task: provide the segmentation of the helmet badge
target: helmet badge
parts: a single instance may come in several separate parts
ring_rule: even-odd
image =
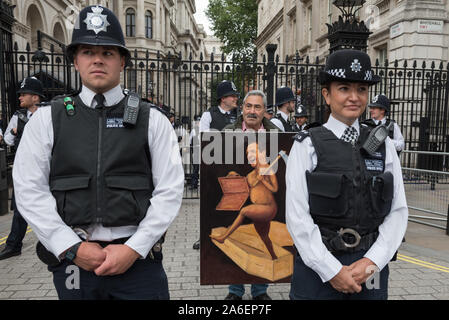
[[[354,60],[351,65],[351,70],[356,73],[360,71],[361,71],[362,68],[360,63],[358,59],[354,59]]]
[[[26,83],[26,79],[25,77],[21,83],[20,87],[21,89],[25,87]]]
[[[87,26],[87,30],[91,30],[95,32],[97,34],[102,31],[103,31],[107,32],[107,28],[110,24],[107,20],[107,15],[104,15],[100,13],[104,10],[103,9],[102,7],[97,6],[91,8],[92,12],[87,13],[87,16],[84,22]]]

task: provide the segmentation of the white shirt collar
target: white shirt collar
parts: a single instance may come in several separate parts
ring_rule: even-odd
[[[281,114],[281,117],[286,121],[288,121],[288,114],[287,114],[282,111],[278,110],[277,113],[277,114]]]
[[[334,118],[331,113],[328,120],[324,125],[326,128],[333,132],[336,137],[341,138],[344,133],[344,132],[348,126],[335,118]],[[352,126],[356,129],[358,134],[360,134],[360,130],[359,123],[358,119],[356,119]]]
[[[382,118],[384,119],[379,120],[373,119],[377,126],[379,123],[384,124],[386,123],[386,117]]]
[[[124,97],[123,91],[122,90],[120,84],[115,87],[104,93],[103,94],[105,98],[105,106],[113,106],[119,103]],[[80,93],[79,96],[85,105],[89,107],[93,108],[96,106],[96,102],[93,97],[97,94],[85,86],[83,85]]]
[[[223,109],[219,106],[218,107],[219,109],[222,114],[230,114],[231,112],[232,111],[227,111]]]

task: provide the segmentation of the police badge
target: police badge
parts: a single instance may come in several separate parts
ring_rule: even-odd
[[[87,26],[87,30],[91,30],[95,32],[97,34],[102,31],[107,32],[107,28],[110,24],[107,20],[107,15],[100,14],[103,10],[103,8],[98,6],[94,7],[92,7],[92,13],[87,13],[87,16],[84,22]]]
[[[354,60],[351,65],[351,70],[356,73],[362,70],[360,69],[362,68],[360,63],[358,59],[354,59]]]

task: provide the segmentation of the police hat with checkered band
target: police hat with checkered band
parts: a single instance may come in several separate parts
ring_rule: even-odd
[[[291,88],[287,87],[284,86],[284,87],[277,88],[275,98],[276,96],[276,102],[275,106],[280,106],[288,102],[292,101],[296,101],[296,98]]]
[[[218,84],[217,89],[217,100],[219,100],[224,97],[235,95],[235,96],[240,97],[240,93],[238,92],[236,87],[234,83],[231,81],[229,81],[225,80]]]
[[[25,78],[21,81],[19,90],[17,92],[18,94],[25,93],[36,95],[40,96],[42,101],[46,98],[43,91],[43,85],[41,81],[35,77],[33,76],[34,77],[29,77]]]
[[[73,62],[73,58],[77,48],[80,45],[109,46],[118,47],[121,55],[125,57],[128,65],[130,58],[130,53],[126,47],[122,28],[119,21],[113,12],[107,8],[97,5],[93,5],[85,8],[80,12],[75,24],[72,36],[72,40],[66,50],[67,55],[70,61]]]
[[[382,94],[377,94],[372,100],[368,107],[376,107],[384,109],[387,115],[390,111],[390,101],[387,96],[386,96]]]
[[[349,82],[356,82],[365,83],[369,85],[375,84],[381,80],[379,76],[375,75],[371,67],[371,61],[369,56],[364,52],[358,50],[348,49],[343,49],[335,52],[330,55],[327,60],[324,71],[320,71],[318,78],[320,84],[324,85],[334,81]]]

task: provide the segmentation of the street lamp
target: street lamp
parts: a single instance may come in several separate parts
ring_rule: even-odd
[[[339,16],[337,21],[331,24],[327,24],[328,28],[328,38],[330,45],[330,53],[343,49],[355,49],[363,51],[366,51],[368,38],[371,33],[363,21],[357,21],[355,14],[360,10],[366,1],[364,0],[334,0],[333,3],[341,12],[343,14]]]
[[[333,3],[342,13],[345,20],[354,20],[356,12],[360,10],[365,2],[367,1],[365,0],[334,0]]]

